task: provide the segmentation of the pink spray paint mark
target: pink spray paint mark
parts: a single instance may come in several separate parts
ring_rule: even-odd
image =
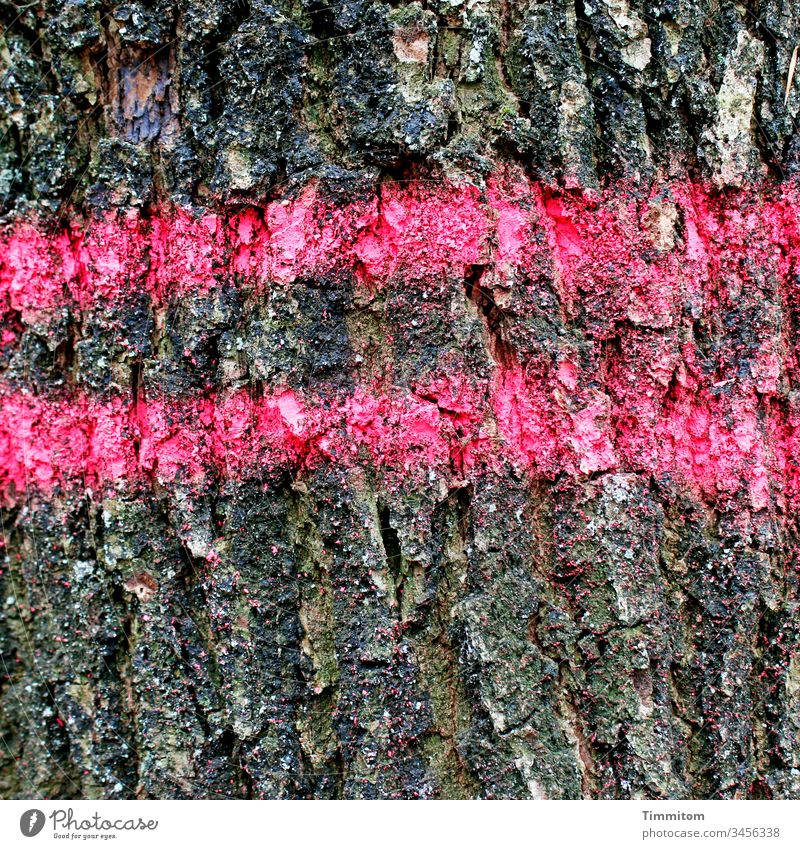
[[[461,279],[474,264],[489,268],[492,283],[534,307],[550,281],[556,286],[565,323],[579,320],[595,346],[614,341],[616,351],[606,364],[582,365],[573,350],[510,357],[488,378],[443,371],[415,390],[363,384],[334,403],[276,386],[258,401],[242,390],[226,396],[162,398],[101,400],[82,393],[43,398],[0,384],[0,493],[10,502],[28,487],[47,493],[59,486],[127,486],[152,478],[202,485],[222,475],[234,477],[317,462],[368,463],[387,469],[399,480],[436,468],[459,475],[477,474],[484,464],[511,462],[533,476],[587,475],[620,469],[671,477],[713,503],[743,496],[756,511],[774,502],[787,509],[800,505],[800,413],[781,398],[781,387],[799,371],[793,344],[784,337],[780,320],[760,332],[755,349],[730,353],[730,374],[710,371],[690,322],[702,316],[706,323],[734,314],[745,295],[793,311],[800,302],[800,190],[791,184],[769,191],[759,186],[724,197],[695,184],[657,186],[647,197],[622,184],[599,194],[546,191],[516,174],[499,174],[482,189],[445,183],[387,184],[373,197],[341,205],[324,201],[313,185],[296,197],[242,211],[166,209],[148,217],[132,209],[74,219],[56,231],[28,220],[9,225],[0,239],[0,347],[14,348],[26,326],[44,330],[68,308],[87,317],[100,304],[124,311],[127,298],[143,293],[157,305],[202,296],[221,286],[246,286],[254,295],[305,276],[344,270],[364,295],[395,283],[410,293],[444,276]]]
[[[727,399],[688,392],[663,403],[654,427],[632,418],[622,419],[607,394],[592,389],[577,409],[574,396],[565,395],[557,373],[527,375],[517,368],[498,370],[493,380],[452,404],[445,390],[433,401],[430,389],[423,396],[407,391],[359,387],[336,403],[283,390],[257,401],[243,389],[225,398],[161,399],[141,404],[134,416],[122,399],[100,402],[82,394],[48,399],[6,390],[0,394],[0,491],[10,503],[27,489],[50,493],[57,486],[133,485],[154,476],[163,486],[177,481],[200,487],[220,476],[236,479],[282,468],[295,470],[315,462],[361,463],[385,469],[389,479],[401,481],[434,471],[465,476],[508,460],[535,476],[550,479],[563,472],[576,476],[625,468],[657,475],[672,474],[704,498],[721,502],[744,490],[754,511],[767,507],[773,495],[782,506],[800,504],[800,478],[795,457],[800,456],[800,419],[789,421],[778,408],[760,409],[757,395]],[[448,376],[446,383],[466,385],[466,378]]]

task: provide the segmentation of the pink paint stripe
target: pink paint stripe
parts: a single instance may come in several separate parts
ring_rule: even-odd
[[[50,493],[55,485],[80,483],[91,488],[121,481],[135,482],[154,476],[162,483],[181,481],[197,486],[222,473],[235,478],[327,459],[348,464],[370,456],[404,473],[414,464],[469,464],[469,454],[482,439],[478,418],[482,405],[463,388],[454,386],[444,390],[438,404],[415,396],[390,396],[379,391],[357,391],[334,405],[300,397],[286,388],[256,401],[243,389],[224,398],[162,399],[134,404],[120,400],[101,402],[83,394],[47,400],[25,393],[0,391],[0,490],[10,498],[28,488]],[[466,435],[468,444],[458,447]]]
[[[379,197],[344,205],[326,204],[312,186],[294,200],[269,204],[265,209],[211,213],[170,210],[148,218],[133,210],[74,222],[54,233],[35,223],[17,223],[5,233],[0,250],[0,307],[10,318],[3,326],[2,345],[14,345],[23,324],[46,324],[66,303],[81,309],[143,289],[157,302],[242,284],[256,292],[314,273],[347,268],[367,291],[396,280],[408,288],[483,263],[498,300],[508,291],[520,321],[539,308],[550,285],[555,285],[564,324],[577,322],[594,341],[615,339],[619,348],[602,373],[585,373],[566,342],[553,361],[550,354],[519,356],[497,369],[490,383],[451,374],[413,392],[366,385],[333,405],[283,389],[255,402],[246,392],[201,400],[152,398],[132,409],[128,400],[102,401],[81,395],[47,400],[0,387],[0,492],[10,501],[28,487],[49,493],[56,485],[129,485],[151,477],[200,485],[219,475],[256,475],[266,467],[294,468],[309,462],[378,463],[399,481],[432,468],[461,475],[505,459],[534,475],[550,478],[624,469],[671,477],[713,503],[743,496],[752,509],[794,509],[798,502],[797,435],[800,419],[782,396],[797,374],[796,352],[777,311],[797,312],[800,265],[800,190],[791,184],[770,191],[759,186],[724,197],[693,185],[658,186],[645,196],[619,185],[600,195],[549,192],[518,176],[500,175],[483,189],[426,183],[383,187]],[[752,326],[754,345],[714,360],[732,373],[710,373],[690,328],[693,317],[712,325],[743,306],[756,311],[767,304]]]
[[[130,486],[154,478],[164,485],[179,483],[200,488],[221,476],[235,479],[322,462],[380,467],[389,486],[426,479],[430,471],[460,477],[479,474],[482,467],[506,461],[532,476],[552,479],[561,472],[578,477],[595,472],[629,470],[662,476],[667,474],[698,497],[721,505],[735,498],[752,510],[800,507],[800,420],[752,391],[717,396],[689,375],[656,403],[648,390],[660,377],[643,378],[638,397],[615,403],[572,365],[563,363],[548,370],[499,369],[492,380],[482,385],[465,376],[444,377],[413,392],[396,388],[362,387],[334,402],[282,389],[255,401],[244,389],[224,397],[193,399],[158,399],[133,405],[120,399],[102,402],[84,395],[48,399],[0,389],[0,491],[7,503],[15,502],[26,489],[49,493],[57,486],[85,487]]]
[[[366,286],[376,285],[400,271],[418,279],[433,277],[450,268],[463,275],[463,269],[488,257],[491,208],[476,188],[422,184],[384,189],[378,199],[338,206],[322,202],[312,187],[294,200],[271,203],[264,208],[221,214],[174,209],[149,217],[135,211],[101,214],[89,220],[77,220],[51,234],[44,225],[23,221],[9,228],[0,243],[0,303],[22,314],[25,323],[47,322],[48,315],[67,302],[86,310],[99,300],[115,300],[130,292],[145,289],[156,302],[210,290],[220,285],[246,284],[258,289],[270,284],[284,284],[304,275],[320,274],[339,268],[351,269]]]
[[[21,221],[8,227],[0,239],[0,310],[18,312],[25,324],[44,324],[66,304],[85,310],[99,301],[116,300],[145,289],[156,303],[225,286],[245,285],[256,290],[289,283],[299,277],[344,269],[354,273],[357,285],[371,289],[398,278],[410,287],[448,272],[460,277],[473,264],[492,264],[499,284],[513,285],[523,279],[556,278],[567,316],[587,312],[598,333],[607,332],[620,319],[656,327],[670,326],[687,300],[697,309],[704,307],[704,285],[721,264],[733,265],[759,251],[758,259],[785,270],[796,267],[800,243],[797,225],[800,191],[792,184],[770,194],[757,187],[725,197],[685,184],[661,185],[644,196],[621,184],[598,196],[572,191],[555,195],[517,175],[492,178],[483,189],[442,183],[388,184],[369,200],[340,205],[325,201],[312,185],[296,199],[270,203],[263,209],[215,212],[171,209],[149,216],[132,209],[75,219],[53,232],[43,223]]]

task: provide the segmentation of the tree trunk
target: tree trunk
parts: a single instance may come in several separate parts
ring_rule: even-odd
[[[792,0],[551,0],[438,0],[384,3],[359,0],[2,1],[0,189],[4,204],[0,261],[0,491],[3,551],[0,579],[0,796],[55,798],[797,798],[800,794],[798,611],[800,193],[797,188],[800,88],[791,78],[800,6]]]

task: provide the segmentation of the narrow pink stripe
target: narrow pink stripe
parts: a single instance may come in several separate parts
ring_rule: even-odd
[[[151,216],[132,209],[73,219],[53,232],[45,224],[22,220],[8,227],[0,239],[0,309],[18,311],[26,324],[42,324],[66,302],[83,309],[145,289],[157,302],[228,286],[264,287],[286,284],[302,276],[346,269],[355,274],[357,285],[371,289],[401,278],[410,286],[449,272],[459,276],[473,264],[492,264],[499,282],[514,283],[523,277],[556,276],[561,300],[569,316],[583,308],[602,330],[622,319],[654,326],[670,326],[686,300],[701,306],[705,282],[719,265],[749,258],[785,269],[796,264],[800,240],[796,223],[800,197],[797,187],[790,184],[769,195],[758,186],[724,197],[696,185],[662,185],[643,197],[628,186],[619,184],[600,195],[572,191],[556,196],[516,175],[492,178],[484,189],[441,183],[389,184],[371,199],[340,205],[324,202],[313,186],[293,200],[273,202],[260,209],[214,212],[170,208]],[[669,218],[680,219],[675,232]]]
[[[684,387],[667,400],[650,403],[645,379],[638,404],[615,405],[583,375],[576,376],[583,388],[566,392],[576,375],[563,367],[533,376],[516,367],[499,369],[491,383],[481,386],[465,376],[444,378],[414,392],[363,386],[335,403],[285,389],[255,401],[244,389],[225,397],[194,399],[159,399],[134,406],[121,400],[101,402],[82,394],[51,400],[8,390],[0,391],[0,489],[6,502],[16,501],[27,488],[49,494],[56,485],[98,488],[115,484],[132,485],[152,477],[164,484],[182,482],[200,488],[218,476],[235,479],[322,462],[382,467],[391,485],[410,482],[430,472],[467,477],[504,460],[533,476],[551,479],[561,473],[578,476],[600,471],[629,470],[658,475],[670,474],[698,497],[719,503],[742,496],[751,509],[798,507],[800,424],[753,392],[732,397]]]

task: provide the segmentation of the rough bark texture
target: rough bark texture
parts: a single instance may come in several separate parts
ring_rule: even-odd
[[[0,574],[0,792],[3,797],[797,798],[800,794],[800,694],[796,430],[800,417],[797,194],[799,85],[784,96],[800,15],[796,0],[576,0],[432,0],[425,2],[195,0],[112,3],[101,0],[2,1],[0,49],[0,192],[3,197],[0,470],[3,558]]]

